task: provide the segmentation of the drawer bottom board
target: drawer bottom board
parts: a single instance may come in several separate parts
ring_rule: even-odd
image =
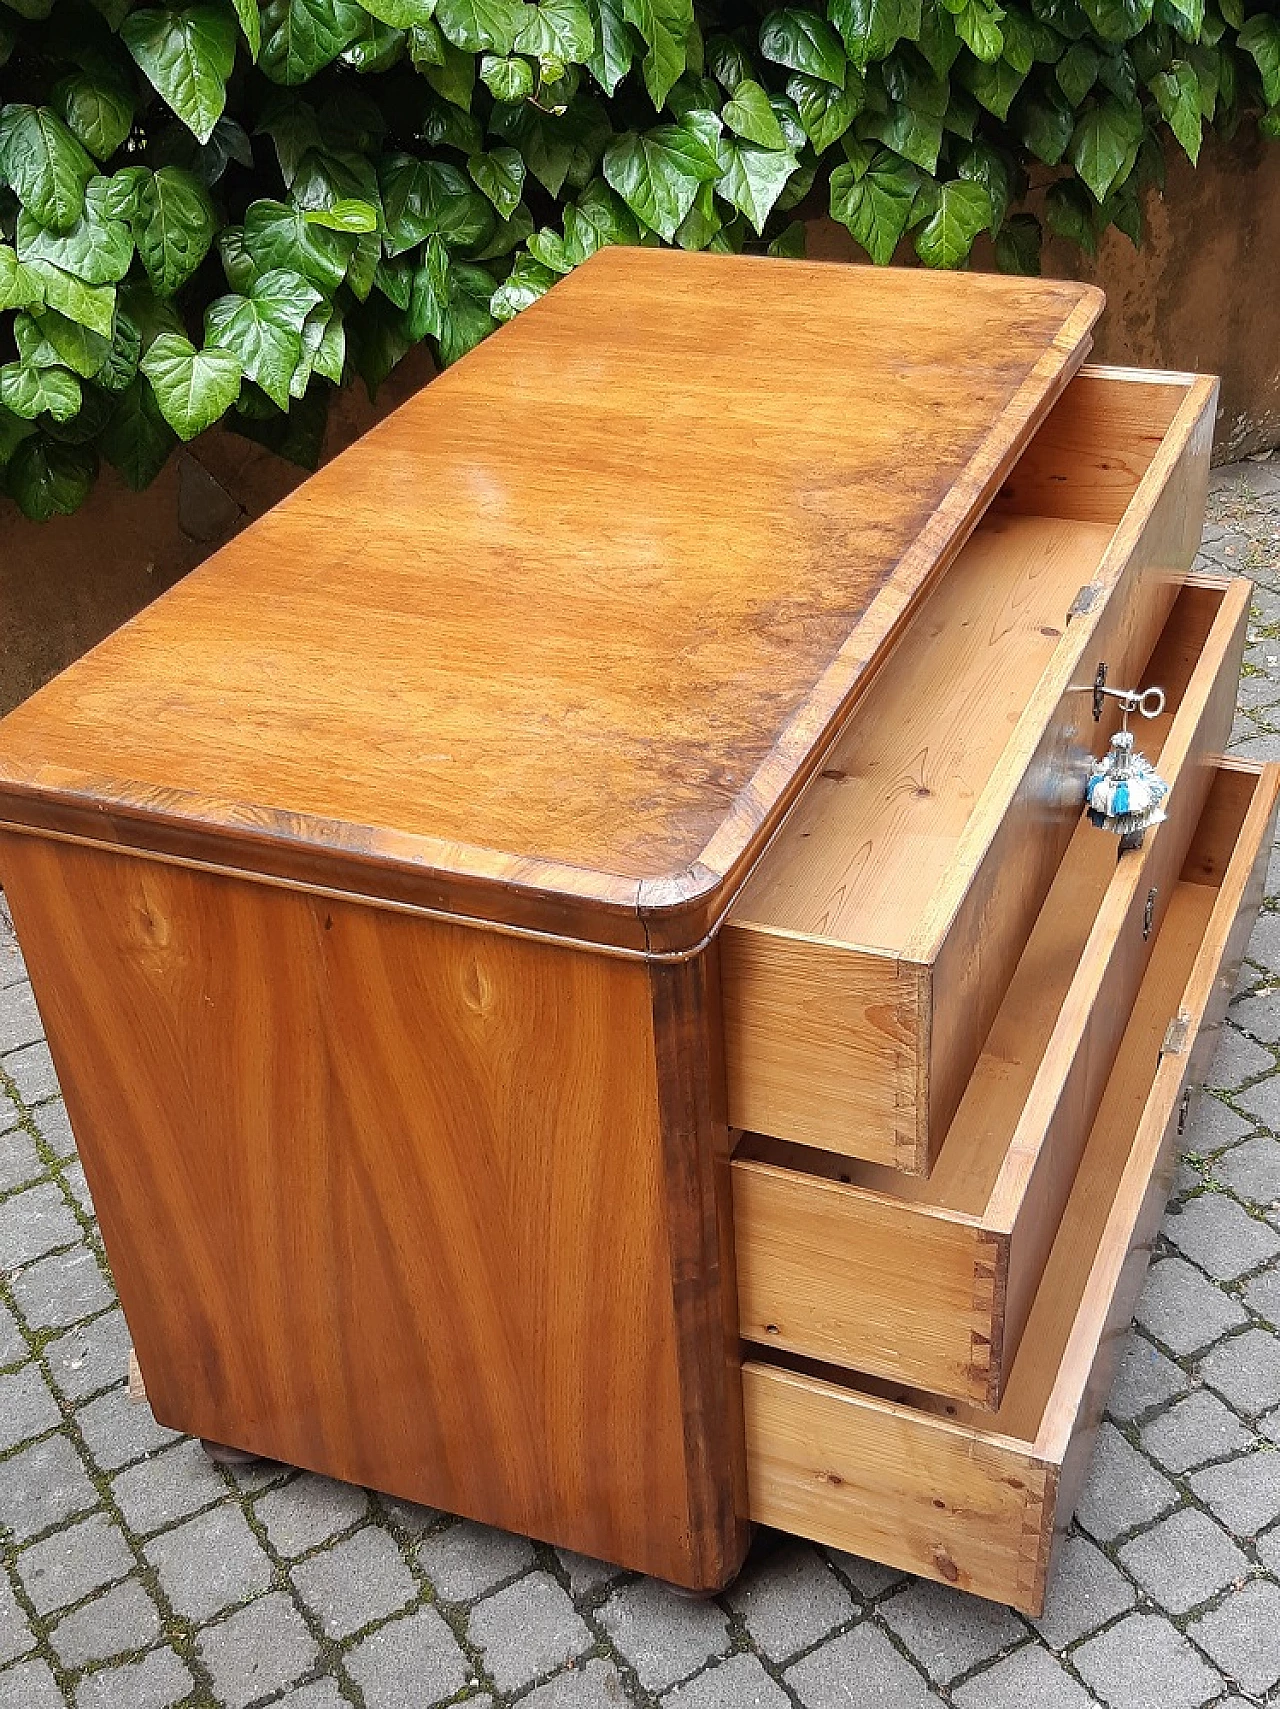
[[[1053,1538],[1069,1522],[1111,1381],[1117,1345],[1131,1317],[1172,1177],[1185,1090],[1203,1069],[1259,904],[1280,787],[1280,770],[1225,763],[1219,769],[1117,1057],[1001,1406],[994,1414],[782,1355],[743,1364],[751,1518],[1038,1613],[1043,1605]]]

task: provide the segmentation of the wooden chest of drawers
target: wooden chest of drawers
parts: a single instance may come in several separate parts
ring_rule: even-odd
[[[1188,573],[1201,525],[1216,386],[1204,378],[1080,368],[1100,296],[1080,286],[640,252],[603,253],[0,726],[0,864],[153,1407],[164,1424],[501,1525],[705,1590],[732,1578],[757,1520],[1036,1610],[1079,1481],[1166,1192],[1177,1136],[1249,933],[1273,832],[1280,772],[1225,761],[1250,588]],[[1152,684],[1168,701],[1139,739],[1171,785],[1165,821],[1125,851],[1083,816],[1083,784],[1117,724],[1110,688]]]

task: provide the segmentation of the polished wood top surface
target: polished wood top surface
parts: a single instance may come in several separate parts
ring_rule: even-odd
[[[586,264],[0,724],[0,819],[653,953],[686,951],[712,926],[832,739],[872,665],[933,573],[952,556],[1084,353],[1102,294],[1073,283],[613,249]]]

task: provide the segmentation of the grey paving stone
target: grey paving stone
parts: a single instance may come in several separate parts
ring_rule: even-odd
[[[1267,990],[1256,996],[1251,996],[1232,1006],[1231,1014],[1234,1023],[1266,1043],[1275,1044],[1280,1043],[1280,994],[1273,990]]]
[[[1280,1327],[1280,1266],[1270,1266],[1245,1284],[1243,1291],[1244,1300],[1250,1309],[1275,1327]]]
[[[274,1592],[248,1604],[216,1624],[202,1630],[196,1640],[196,1652],[211,1675],[215,1692],[227,1709],[239,1709],[293,1683],[314,1667],[320,1655],[317,1644],[290,1599],[280,1592]]]
[[[47,1664],[37,1657],[17,1664],[0,1672],[0,1709],[65,1709],[65,1700]]]
[[[279,1709],[348,1709],[348,1700],[342,1696],[337,1684],[331,1677],[322,1679],[289,1691],[278,1701]]]
[[[316,1613],[327,1636],[337,1638],[347,1637],[375,1621],[403,1609],[417,1597],[417,1585],[391,1535],[375,1526],[369,1526],[291,1569],[293,1582],[309,1607]]]
[[[81,1239],[80,1225],[58,1186],[50,1182],[42,1182],[0,1202],[0,1268],[16,1269],[58,1248]]]
[[[115,1303],[110,1285],[90,1247],[80,1245],[69,1250],[40,1259],[23,1270],[12,1283],[11,1295],[25,1322],[32,1329],[69,1327]]]
[[[0,908],[0,990],[27,979],[27,972],[15,935]]]
[[[1236,1146],[1219,1157],[1213,1166],[1212,1172],[1216,1179],[1243,1199],[1264,1208],[1280,1202],[1280,1141],[1267,1136],[1258,1135]]]
[[[621,1678],[613,1664],[600,1658],[593,1658],[584,1664],[575,1666],[520,1699],[520,1709],[620,1709],[628,1702],[628,1694]]]
[[[790,1700],[778,1684],[769,1676],[757,1656],[743,1653],[735,1655],[711,1667],[691,1681],[671,1691],[662,1700],[667,1709],[790,1709]]]
[[[9,1374],[0,1375],[0,1452],[6,1451],[27,1439],[43,1433],[59,1422],[61,1414],[53,1395],[38,1367],[32,1362]]]
[[[1272,761],[1280,759],[1280,734],[1267,732],[1250,741],[1232,746],[1232,752],[1243,758],[1258,761]]]
[[[1237,1417],[1214,1394],[1202,1389],[1189,1394],[1152,1420],[1141,1430],[1142,1447],[1170,1473],[1180,1474],[1206,1463],[1243,1451],[1255,1440]]]
[[[446,1516],[431,1507],[382,1495],[378,1499],[383,1509],[394,1524],[411,1538],[418,1539],[437,1527]]]
[[[15,1122],[8,1122],[8,1130],[0,1134],[0,1192],[6,1192],[39,1179],[44,1174],[44,1164],[30,1135],[23,1129],[15,1125],[17,1114],[16,1108],[0,1106],[0,1127],[4,1126],[11,1112]],[[7,1263],[7,1248],[0,1244],[0,1267]]]
[[[1035,1644],[1025,1646],[972,1678],[956,1689],[953,1700],[959,1709],[1026,1709],[1030,1705],[1037,1709],[1092,1709],[1092,1699],[1080,1684],[1068,1674],[1059,1661]]]
[[[44,1031],[30,983],[23,982],[6,988],[3,1000],[0,1004],[0,1055],[43,1039]]]
[[[453,1697],[469,1680],[471,1667],[437,1609],[425,1606],[407,1617],[393,1620],[359,1642],[344,1658],[347,1670],[363,1694],[365,1709],[424,1709]]]
[[[571,1592],[575,1598],[588,1597],[621,1575],[621,1569],[607,1563],[563,1549],[557,1549],[556,1554],[569,1580]]]
[[[126,1388],[122,1386],[90,1402],[75,1414],[75,1420],[88,1450],[97,1466],[104,1471],[111,1472],[178,1439],[177,1434],[158,1424],[146,1402],[130,1401]]]
[[[22,1543],[61,1521],[99,1505],[99,1495],[70,1439],[58,1433],[33,1444],[0,1467],[0,1526],[8,1528],[15,1542]]]
[[[1207,1192],[1165,1218],[1163,1232],[1172,1244],[1219,1281],[1232,1281],[1280,1254],[1280,1235],[1223,1193]]]
[[[785,1680],[805,1709],[935,1709],[942,1700],[873,1623],[866,1621],[805,1656],[784,1674]]]
[[[229,1503],[213,1509],[149,1540],[143,1551],[156,1570],[162,1589],[176,1611],[189,1618],[201,1621],[267,1588],[271,1579],[271,1564],[239,1508]]]
[[[21,1121],[21,1113],[15,1100],[9,1095],[5,1086],[0,1083],[0,1134],[10,1130]]]
[[[127,1575],[135,1564],[121,1531],[107,1515],[98,1513],[65,1527],[20,1552],[16,1558],[17,1573],[35,1610],[42,1614],[63,1608],[101,1587]]]
[[[0,1367],[13,1365],[26,1358],[28,1353],[28,1347],[17,1319],[7,1306],[0,1302]]]
[[[33,1111],[33,1119],[42,1138],[50,1147],[56,1158],[63,1159],[76,1155],[76,1146],[64,1103],[59,1099],[43,1105]]]
[[[169,1709],[189,1693],[193,1683],[188,1665],[169,1649],[153,1649],[148,1654],[117,1668],[108,1668],[86,1675],[75,1695],[75,1709]]]
[[[70,1669],[144,1650],[157,1641],[161,1631],[160,1615],[154,1602],[137,1577],[126,1580],[68,1614],[51,1630],[50,1641],[63,1666]]]
[[[44,1348],[44,1356],[55,1387],[64,1398],[77,1402],[112,1385],[126,1381],[131,1338],[122,1311],[108,1312],[48,1342]]]
[[[1088,1686],[1112,1709],[1198,1709],[1223,1691],[1224,1683],[1165,1617],[1134,1613],[1073,1651],[1072,1662]]]
[[[1125,1337],[1107,1408],[1109,1415],[1122,1424],[1131,1423],[1154,1407],[1163,1405],[1175,1396],[1185,1393],[1190,1386],[1188,1376],[1162,1352],[1130,1327]]]
[[[1273,1054],[1228,1023],[1223,1025],[1214,1057],[1206,1078],[1206,1084],[1211,1088],[1233,1090],[1275,1068],[1275,1060]]]
[[[35,1646],[35,1636],[31,1631],[24,1613],[4,1575],[0,1573],[0,1666],[26,1654]]]
[[[78,1161],[64,1168],[63,1175],[65,1182],[82,1210],[91,1217],[96,1213],[82,1165]]]
[[[1183,1508],[1126,1543],[1119,1551],[1120,1561],[1155,1602],[1176,1616],[1186,1614],[1249,1573],[1249,1561],[1237,1546],[1209,1516],[1196,1508]]]
[[[142,1537],[226,1498],[227,1490],[222,1477],[196,1442],[181,1440],[117,1475],[112,1481],[112,1493],[129,1528]]]
[[[1256,1580],[1243,1586],[1190,1626],[1187,1632],[1234,1684],[1257,1698],[1280,1683],[1280,1585]]]
[[[1244,1119],[1223,1100],[1209,1092],[1201,1092],[1193,1097],[1189,1113],[1188,1129],[1185,1138],[1185,1148],[1203,1153],[1213,1153],[1236,1143],[1254,1130],[1254,1123]]]
[[[774,1662],[783,1662],[853,1618],[857,1608],[844,1585],[818,1553],[806,1543],[786,1543],[758,1563],[751,1563],[727,1594],[729,1601],[742,1618],[755,1646]]]
[[[468,1638],[481,1651],[487,1669],[499,1691],[513,1690],[559,1669],[592,1646],[594,1639],[566,1592],[548,1573],[534,1571],[475,1605],[468,1620]]]
[[[367,1515],[368,1507],[367,1493],[363,1489],[310,1474],[303,1474],[290,1482],[271,1488],[255,1501],[255,1511],[273,1547],[282,1555],[294,1557],[352,1527]]]
[[[1196,1495],[1235,1537],[1250,1538],[1280,1517],[1280,1450],[1264,1446],[1251,1454],[1192,1474],[1188,1481]]]
[[[1280,915],[1264,912],[1259,915],[1246,951],[1248,959],[1268,969],[1273,973],[1280,973]]]
[[[1007,1608],[931,1582],[918,1581],[880,1604],[880,1615],[933,1680],[943,1686],[1022,1640],[1026,1629]]]
[[[1111,1561],[1089,1540],[1073,1530],[1060,1543],[1048,1584],[1045,1608],[1041,1616],[1032,1622],[1049,1648],[1060,1652],[1130,1608],[1137,1598],[1133,1587]]]
[[[1235,1095],[1234,1101],[1242,1111],[1273,1133],[1280,1132],[1280,1080],[1273,1076]]]
[[[1182,1258],[1170,1257],[1153,1263],[1135,1313],[1138,1323],[1177,1358],[1183,1358],[1207,1348],[1230,1329],[1248,1322],[1244,1309]]]
[[[1137,1526],[1146,1524],[1177,1504],[1178,1496],[1172,1484],[1148,1461],[1136,1451],[1112,1424],[1104,1422],[1100,1429],[1093,1463],[1077,1506],[1076,1517],[1080,1527],[1102,1542],[1111,1542]]]
[[[1280,1408],[1278,1408],[1257,1422],[1257,1426],[1262,1436],[1274,1444],[1280,1444]]]
[[[29,1107],[56,1096],[59,1089],[51,1055],[46,1044],[38,1042],[0,1056],[0,1068],[13,1082],[22,1101]]]
[[[1280,1578],[1280,1526],[1259,1536],[1256,1540],[1256,1550],[1260,1561],[1273,1578]]]
[[[1252,1328],[1243,1333],[1223,1340],[1201,1361],[1198,1368],[1200,1375],[1236,1409],[1249,1416],[1255,1416],[1280,1403],[1280,1340],[1268,1330]]]
[[[440,1596],[447,1601],[457,1603],[471,1602],[497,1585],[529,1569],[534,1563],[534,1552],[529,1540],[495,1528],[461,1520],[447,1528],[427,1536],[418,1547],[416,1559]]]
[[[847,1579],[864,1603],[870,1602],[905,1580],[906,1575],[898,1570],[862,1557],[831,1549],[823,1549],[823,1553],[832,1565]]]
[[[712,1658],[726,1653],[730,1646],[727,1618],[717,1604],[683,1599],[655,1580],[641,1579],[616,1589],[597,1615],[621,1655],[632,1665],[642,1685],[651,1691],[661,1691],[692,1674]]]

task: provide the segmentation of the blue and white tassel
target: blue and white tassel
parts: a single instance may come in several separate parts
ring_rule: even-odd
[[[1129,713],[1136,710],[1148,717],[1156,716],[1164,709],[1164,692],[1151,688],[1144,693],[1099,689],[1098,693],[1114,696],[1121,704],[1122,726],[1112,737],[1108,751],[1091,774],[1086,785],[1085,796],[1091,823],[1122,838],[1140,840],[1142,832],[1166,819],[1162,806],[1170,787],[1143,756],[1134,750],[1134,737],[1127,727]]]

